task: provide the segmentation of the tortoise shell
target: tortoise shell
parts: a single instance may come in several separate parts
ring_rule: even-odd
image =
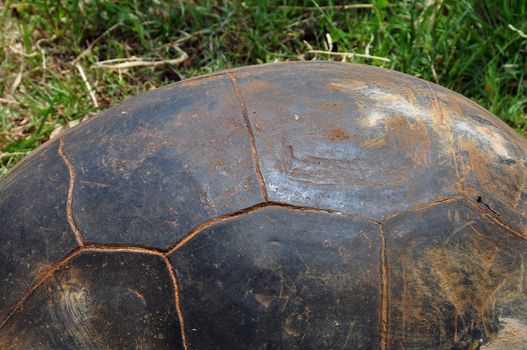
[[[321,62],[264,65],[232,70],[180,82],[130,99],[39,148],[0,181],[0,348],[25,348],[338,349],[476,349],[527,348],[527,173],[526,140],[484,109],[451,91],[401,73],[366,66]]]

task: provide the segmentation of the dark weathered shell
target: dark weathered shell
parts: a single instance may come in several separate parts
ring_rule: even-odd
[[[308,349],[335,348],[476,349],[527,348],[527,172],[526,141],[493,115],[466,99],[439,86],[398,73],[373,67],[312,61],[248,67],[189,80],[131,98],[41,148],[9,173],[0,183],[0,348],[187,348]]]

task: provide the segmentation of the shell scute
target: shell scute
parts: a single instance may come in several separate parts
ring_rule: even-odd
[[[175,243],[194,227],[213,217],[248,207],[262,201],[262,196],[251,155],[251,147],[236,94],[229,79],[221,76],[202,80],[198,83],[177,85],[147,93],[130,100],[96,118],[65,137],[65,150],[76,170],[77,178],[73,195],[73,215],[87,242],[121,243],[166,248]]]

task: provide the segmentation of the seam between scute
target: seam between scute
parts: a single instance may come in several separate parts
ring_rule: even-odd
[[[514,229],[508,225],[503,223],[497,218],[496,219],[495,214],[494,214],[485,210],[478,205],[471,199],[463,194],[463,199],[468,203],[470,207],[480,211],[492,221],[496,224],[501,227],[507,231],[511,234],[525,240],[527,240],[527,236],[525,234]]]
[[[430,208],[443,203],[447,203],[466,198],[464,195],[458,194],[459,195],[445,197],[437,199],[433,201],[421,203],[402,211],[396,212],[384,218],[380,223],[386,223],[401,215],[405,214],[405,213],[418,211]]]
[[[520,237],[527,240],[527,236],[513,229],[500,221],[492,215],[473,203],[473,201],[464,194],[461,194],[456,196],[443,198],[432,202],[423,203],[410,208],[406,210],[392,215],[381,221],[368,217],[351,214],[335,210],[299,206],[277,202],[264,202],[233,212],[212,218],[202,223],[191,230],[177,242],[173,245],[166,249],[164,254],[168,256],[179,249],[203,231],[219,223],[234,219],[268,207],[279,207],[291,210],[331,214],[340,215],[377,224],[382,225],[405,213],[423,210],[445,203],[458,200],[468,202],[473,207],[479,210],[497,224],[516,236]]]
[[[169,274],[171,278],[174,290],[174,294],[176,309],[180,325],[180,329],[182,341],[183,349],[186,350],[188,349],[187,341],[185,331],[185,326],[183,312],[181,304],[181,300],[179,288],[179,285],[174,269],[167,256],[163,254],[163,258],[166,264]]]
[[[496,224],[504,229],[513,235],[521,238],[527,241],[527,235],[514,229],[508,225],[502,222],[491,212],[485,210],[478,205],[470,198],[464,193],[462,193],[455,196],[448,197],[431,202],[420,204],[404,211],[394,214],[390,216],[386,219],[380,222],[382,224],[389,222],[399,216],[409,212],[413,212],[422,210],[430,208],[443,203],[452,202],[458,200],[462,202],[465,202],[472,208],[482,212],[486,216]]]
[[[69,173],[69,185],[67,197],[67,203],[66,212],[67,220],[75,236],[77,242],[80,247],[84,246],[84,240],[80,231],[74,219],[73,214],[72,206],[73,198],[73,194],[76,176],[75,169],[71,161],[65,152],[64,148],[65,144],[65,139],[63,135],[60,139],[58,154],[62,158],[68,169]]]
[[[200,233],[211,227],[215,226],[217,224],[235,219],[269,207],[282,208],[295,211],[340,215],[346,217],[359,220],[367,221],[371,223],[379,225],[379,222],[371,218],[344,213],[336,210],[315,208],[299,206],[284,203],[268,201],[260,203],[246,208],[210,219],[197,226],[172,246],[167,249],[165,254],[170,255],[182,247]]]
[[[238,98],[246,128],[248,132],[251,146],[251,151],[255,168],[256,173],[260,184],[261,190],[263,194],[264,201],[268,201],[269,199],[267,188],[265,182],[260,166],[257,149],[256,147],[254,134],[250,120],[248,116],[247,108],[245,103],[241,89],[236,79],[235,75],[228,73],[224,73],[231,81],[235,91]]]
[[[380,261],[381,269],[381,279],[380,277],[381,285],[381,289],[380,322],[380,350],[386,350],[387,344],[388,327],[387,323],[388,315],[388,266],[386,256],[386,244],[384,231],[381,224],[379,226],[379,230],[381,241],[381,257]]]

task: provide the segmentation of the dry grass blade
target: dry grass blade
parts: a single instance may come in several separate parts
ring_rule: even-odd
[[[365,9],[373,9],[375,6],[375,4],[364,4],[333,5],[323,6],[305,6],[285,5],[281,5],[276,8],[290,9],[310,11],[323,10],[323,11],[332,10],[351,10],[358,9],[356,10]],[[405,6],[404,2],[402,3],[398,3],[388,4],[384,7],[390,8],[395,7],[400,7]],[[419,7],[423,6],[420,4],[416,4],[413,6]]]
[[[347,52],[330,52],[332,51],[317,50],[311,49],[307,51],[307,53],[312,54],[322,54],[331,56],[335,56],[344,58],[348,58],[353,59],[351,58],[357,57],[367,59],[377,60],[385,62],[390,62],[391,60],[389,58],[371,55]]]
[[[303,6],[285,5],[281,5],[277,8],[298,9],[309,11],[313,11],[318,9],[325,10],[338,10],[361,9],[372,9],[374,6],[374,4],[351,4],[347,5],[343,5],[323,6],[319,6],[318,8],[313,6]]]
[[[93,66],[94,68],[113,69],[124,69],[138,67],[153,67],[170,64],[173,65],[177,65],[182,63],[188,59],[188,54],[179,48],[180,56],[174,59],[158,60],[154,60],[144,59],[133,56],[129,58],[120,58],[107,60],[98,62]]]
[[[18,55],[22,57],[29,58],[34,57],[40,53],[38,52],[33,52],[29,54],[26,53],[20,48],[22,44],[18,44],[19,47],[13,46],[9,46],[10,50],[17,55]]]
[[[29,153],[30,152],[12,152],[8,153],[0,153],[0,159],[10,158],[16,156],[23,156]]]
[[[80,61],[83,57],[90,53],[93,48],[100,40],[120,26],[122,25],[123,21],[121,20],[108,29],[89,44],[87,48],[78,56],[75,59],[72,63],[75,64]]]
[[[99,107],[99,104],[96,97],[95,93],[90,84],[82,67],[79,63],[76,63],[75,66],[79,72],[84,83],[92,100],[95,107]]]
[[[527,34],[526,34],[522,31],[510,24],[508,24],[508,28],[514,31],[518,34],[523,38],[526,38],[527,40]]]
[[[22,81],[23,75],[23,68],[22,66],[16,77],[12,85],[11,84],[10,93],[13,95],[15,93]]]
[[[0,104],[7,104],[16,105],[20,105],[20,102],[17,101],[12,99],[6,98],[0,98]]]
[[[182,31],[183,36],[180,38],[176,40],[176,44],[180,44],[198,36],[205,34],[211,31],[211,29],[210,28],[201,30],[191,33],[189,33]]]

